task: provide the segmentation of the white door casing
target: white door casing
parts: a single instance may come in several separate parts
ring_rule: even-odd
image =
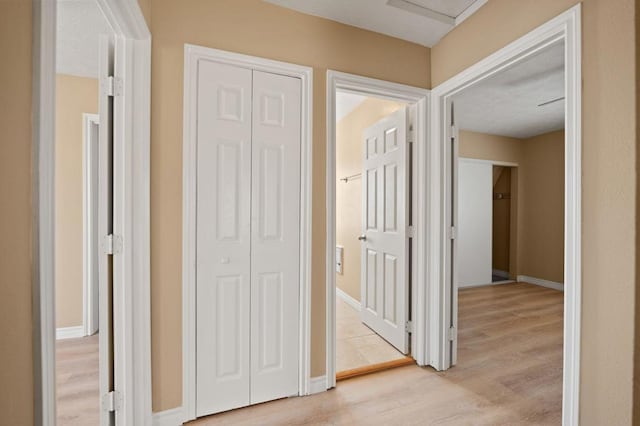
[[[492,280],[492,185],[493,164],[489,163],[479,162],[471,160],[458,159],[458,187],[457,194],[458,210],[457,233],[457,286],[461,288],[475,285],[490,284]]]
[[[99,120],[101,124],[99,130],[99,165],[98,234],[101,241],[98,260],[99,312],[99,378],[100,394],[102,399],[115,389],[114,377],[115,369],[112,355],[114,351],[113,331],[113,312],[112,308],[113,294],[113,262],[107,251],[108,246],[107,236],[112,235],[114,227],[113,216],[114,209],[113,196],[113,156],[114,140],[113,135],[114,113],[114,104],[113,97],[108,94],[110,82],[114,73],[115,55],[114,38],[103,34],[100,38],[99,73]],[[108,410],[106,400],[101,400],[100,419],[101,426],[113,425],[113,416]]]
[[[196,407],[198,416],[248,405],[250,380],[250,255],[251,245],[250,222],[251,182],[251,120],[252,70],[200,60],[198,81],[197,196],[197,242],[196,277],[197,307],[196,348],[197,394]]]
[[[299,349],[300,217],[301,79],[203,60],[198,63],[197,133],[196,308],[196,415],[201,416],[292,395],[298,394]]]
[[[408,114],[406,108],[401,108],[365,130],[363,137],[363,200],[361,272],[361,320],[405,355],[409,352],[409,338],[405,326],[408,320],[408,247],[409,241],[407,233],[408,222],[407,143]]]
[[[301,80],[296,78],[253,70],[253,101],[251,239],[251,404],[298,394],[299,303],[299,278],[300,167],[301,123]]]

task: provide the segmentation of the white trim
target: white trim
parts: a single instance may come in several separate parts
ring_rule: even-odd
[[[301,82],[302,91],[301,114],[302,123],[301,134],[301,166],[300,229],[300,314],[299,395],[308,395],[310,383],[311,283],[312,188],[312,93],[313,75],[312,68],[288,63],[193,45],[185,44],[184,53],[185,68],[184,73],[183,159],[183,309],[183,393],[184,421],[196,419],[196,352],[195,348],[196,306],[195,290],[196,286],[196,258],[195,254],[196,234],[196,136],[195,130],[197,90],[196,83],[198,61],[206,60],[299,78]]]
[[[482,287],[486,287],[491,286],[508,284],[515,283],[515,281],[513,280],[505,280],[503,281],[499,281],[487,283],[474,284],[464,285],[460,285],[459,284],[458,289],[464,289]]]
[[[564,284],[562,283],[552,281],[533,277],[522,275],[517,275],[517,281],[540,286],[561,291],[564,291]]]
[[[95,167],[95,177],[97,178],[98,163],[94,161],[94,157],[97,153],[98,148],[97,141],[92,139],[92,131],[94,126],[99,126],[99,114],[82,113],[83,131],[83,160],[82,164],[83,174],[83,197],[82,201],[83,207],[83,278],[83,333],[86,337],[98,331],[99,325],[98,308],[98,293],[97,282],[92,284],[94,268],[98,268],[97,261],[95,265],[90,265],[91,252],[99,247],[98,236],[93,234],[88,231],[92,223],[97,223],[98,218],[97,209],[91,210],[91,200],[97,195],[89,185],[90,175]]]
[[[447,254],[451,249],[448,233],[451,224],[446,213],[450,202],[450,156],[443,144],[449,134],[447,106],[455,94],[558,41],[564,40],[565,46],[565,208],[565,280],[567,284],[564,311],[563,412],[563,425],[577,425],[579,421],[581,287],[581,72],[581,4],[577,5],[455,76],[433,89],[432,104],[432,118],[435,124],[432,128],[429,158],[429,179],[425,182],[429,192],[430,210],[430,220],[428,224],[430,275],[428,280],[431,298],[429,319],[431,340],[430,364],[439,370],[447,369],[456,358],[448,338],[448,331],[451,326],[457,326],[455,280],[447,271],[455,271]]]
[[[495,166],[512,167],[519,167],[519,164],[515,162],[510,162],[495,160],[490,160],[471,158],[458,156],[458,160],[470,163],[491,164]]]
[[[499,277],[504,278],[508,280],[510,277],[510,275],[508,271],[505,271],[497,269],[492,269],[492,275],[498,276]]]
[[[56,328],[56,340],[68,339],[75,338],[80,338],[85,337],[84,326],[72,326],[70,327],[66,327]]]
[[[489,0],[477,0],[469,6],[459,15],[455,19],[455,26],[459,25],[472,15],[479,9],[486,4]]]
[[[309,384],[309,395],[313,395],[314,394],[323,392],[327,390],[326,383],[327,383],[326,376],[318,376],[310,379]]]
[[[415,105],[415,127],[413,176],[414,182],[426,182],[427,144],[430,94],[429,90],[361,76],[328,70],[326,88],[326,127],[327,131],[326,164],[326,229],[327,235],[325,259],[326,283],[326,369],[327,390],[336,386],[336,358],[335,338],[336,334],[335,305],[336,290],[335,279],[336,213],[336,138],[335,107],[337,90],[369,96],[374,96]],[[412,306],[414,330],[411,336],[412,355],[419,366],[426,365],[427,322],[427,287],[417,283],[426,283],[427,272],[424,262],[414,260],[412,273]],[[413,185],[413,212],[415,236],[412,240],[413,259],[426,259],[429,254],[426,250],[427,234],[427,201],[424,187],[420,185]]]
[[[337,287],[336,288],[336,296],[342,299],[342,300],[348,304],[353,308],[359,312],[361,311],[361,302],[357,300],[348,294],[344,291]]]
[[[184,413],[183,407],[177,407],[175,408],[159,412],[153,413],[152,420],[152,426],[174,426],[183,425]]]
[[[119,207],[114,212],[114,232],[122,238],[122,251],[113,257],[114,293],[114,341],[115,386],[122,396],[121,409],[116,412],[116,425],[134,424],[147,425],[151,423],[151,384],[149,260],[150,256],[149,219],[150,51],[150,34],[136,0],[98,0],[98,5],[115,31],[116,45],[116,78],[123,82],[122,96],[116,96],[115,103],[118,113],[114,118],[114,204]],[[55,360],[54,227],[54,180],[55,156],[54,147],[56,1],[33,0],[34,25],[33,68],[33,119],[34,209],[33,242],[34,354],[34,399],[36,403],[34,415],[36,425],[55,425]]]

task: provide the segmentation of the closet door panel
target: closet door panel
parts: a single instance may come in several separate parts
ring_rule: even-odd
[[[301,81],[295,78],[263,72],[253,71],[252,195],[251,318],[251,404],[298,394],[299,313],[299,231],[301,112]]]
[[[196,296],[197,300],[196,355],[197,388],[196,407],[197,415],[201,416],[248,405],[250,401],[250,313],[251,282],[250,271],[251,233],[250,229],[251,185],[251,134],[252,70],[204,61],[198,64],[197,145],[197,213]]]

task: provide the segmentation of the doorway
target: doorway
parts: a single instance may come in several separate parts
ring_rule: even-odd
[[[423,271],[423,262],[412,262],[422,251],[424,215],[421,207],[425,201],[413,183],[425,170],[421,167],[426,135],[426,90],[337,72],[329,71],[327,92],[328,114],[327,200],[328,208],[327,285],[327,388],[334,387],[337,380],[410,363],[423,365],[424,329],[415,320],[424,315],[424,289],[415,278]]]

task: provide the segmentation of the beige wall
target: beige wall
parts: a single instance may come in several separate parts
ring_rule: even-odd
[[[0,71],[2,90],[0,106],[0,128],[2,132],[0,139],[0,197],[1,201],[0,240],[0,384],[0,411],[3,424],[20,426],[33,424],[33,389],[31,255],[32,240],[31,223],[31,60],[31,0],[5,0],[0,2],[0,53],[4,59]]]
[[[562,283],[564,279],[564,131],[552,132],[527,139],[520,139],[465,131],[461,131],[459,155],[464,157],[517,163],[519,167],[511,169],[510,183],[512,198],[508,205],[509,212],[513,212],[513,226],[508,234],[510,249],[509,269],[514,279],[518,274]],[[504,205],[507,201],[494,201],[494,207],[498,202]],[[498,192],[509,192],[505,187]],[[505,247],[494,247],[501,250]]]
[[[325,112],[325,77],[327,68],[428,88],[430,84],[429,49],[393,38],[288,10],[257,0],[191,0],[185,1],[153,0],[151,10],[153,44],[152,59],[151,187],[151,257],[153,410],[158,411],[178,406],[182,400],[181,308],[182,238],[182,119],[184,42],[311,66],[314,72],[313,103],[313,221],[312,248],[314,254],[312,268],[312,348],[311,371],[313,376],[324,375],[325,365],[325,184],[325,153],[326,149]]]
[[[56,139],[55,154],[56,168],[55,197],[55,239],[56,261],[55,265],[56,299],[56,327],[81,326],[83,321],[83,183],[83,130],[82,113],[98,113],[98,79],[57,74],[56,79]]]
[[[519,274],[562,283],[564,279],[564,131],[544,134],[524,141],[524,155],[519,172],[520,188],[523,190],[519,193],[520,205],[519,248],[518,252]]]
[[[352,180],[346,183],[338,179],[362,172],[363,151],[362,137],[364,130],[376,122],[400,108],[403,104],[391,101],[374,98],[368,98],[337,123],[336,134],[336,244],[344,247],[343,274],[336,274],[336,285],[356,300],[360,300],[360,273],[361,245],[357,238],[362,232],[362,190],[361,179]]]
[[[635,249],[636,219],[636,132],[635,4],[633,0],[584,0],[582,4],[583,58],[582,189],[582,335],[581,358],[580,413],[584,425],[627,424],[631,423],[632,405],[634,310],[636,279]],[[455,29],[432,49],[432,81],[435,86],[578,2],[574,0],[490,0],[485,6]]]

